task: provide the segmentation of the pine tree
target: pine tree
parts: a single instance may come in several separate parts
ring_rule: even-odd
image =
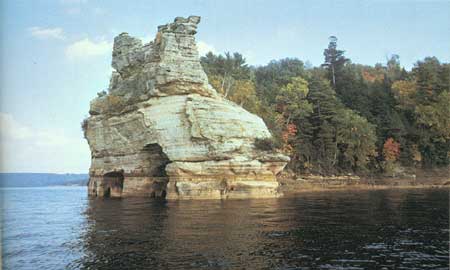
[[[349,61],[344,55],[345,51],[341,50],[337,50],[337,38],[334,36],[329,36],[329,43],[328,48],[324,50],[324,54],[325,60],[324,64],[321,65],[328,69],[329,78],[331,82],[334,89],[336,89],[337,81],[337,77],[345,63]]]
[[[310,117],[310,121],[312,126],[313,142],[314,148],[316,149],[314,159],[321,173],[332,172],[332,168],[336,163],[337,157],[336,129],[334,126],[334,117],[336,116],[337,110],[341,105],[336,98],[334,90],[331,87],[327,80],[320,77],[321,76],[314,73],[309,83],[309,93],[307,98],[313,107],[313,111]]]

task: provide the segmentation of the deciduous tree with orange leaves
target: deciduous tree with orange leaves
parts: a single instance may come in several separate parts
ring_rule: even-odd
[[[294,149],[292,145],[291,146],[291,141],[295,136],[297,133],[297,128],[295,124],[288,124],[282,134],[283,146],[283,151],[286,153],[292,153],[293,149]]]
[[[400,144],[397,142],[392,138],[388,138],[385,142],[383,146],[383,156],[385,160],[383,163],[383,167],[385,172],[394,176],[395,176],[395,171],[397,166],[396,162],[398,159],[400,155]]]
[[[398,158],[400,155],[400,144],[396,142],[393,138],[388,138],[385,142],[383,148],[383,156],[386,161],[395,162]]]

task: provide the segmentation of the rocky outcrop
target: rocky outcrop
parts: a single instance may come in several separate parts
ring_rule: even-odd
[[[170,199],[177,198],[273,197],[279,194],[276,176],[284,167],[289,159],[280,153],[257,150],[254,145],[255,138],[270,138],[270,134],[262,119],[220,96],[210,85],[200,63],[194,36],[201,17],[191,16],[187,19],[179,17],[172,23],[158,27],[158,32],[154,41],[147,44],[125,33],[118,35],[114,41],[112,64],[114,70],[111,77],[108,93],[104,92],[90,103],[90,117],[82,124],[91,150],[92,160],[90,171],[89,194],[99,196],[166,196]]]

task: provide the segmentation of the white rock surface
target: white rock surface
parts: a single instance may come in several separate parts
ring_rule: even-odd
[[[89,194],[99,196],[166,196],[171,199],[196,198],[258,197],[277,196],[278,183],[275,176],[283,169],[289,159],[282,154],[263,152],[254,148],[255,138],[270,138],[270,134],[262,119],[218,95],[210,85],[200,63],[194,37],[200,17],[192,16],[186,19],[178,17],[173,23],[160,26],[155,41],[142,45],[141,41],[124,33],[115,38],[112,65],[115,70],[112,75],[108,95],[102,95],[91,102],[90,116],[87,120],[85,132],[92,154],[90,173]]]

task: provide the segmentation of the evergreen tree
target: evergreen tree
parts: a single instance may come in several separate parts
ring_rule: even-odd
[[[336,129],[334,125],[334,122],[337,111],[341,106],[335,96],[335,92],[331,87],[327,80],[326,80],[316,73],[312,75],[312,76],[309,82],[309,93],[307,99],[312,104],[313,110],[310,119],[313,137],[313,144],[316,152],[313,158],[321,173],[331,172],[337,160],[337,154]]]
[[[344,55],[345,51],[337,49],[337,38],[334,36],[329,36],[329,43],[328,48],[324,50],[325,63],[321,65],[328,69],[328,77],[332,84],[333,88],[337,89],[336,88],[337,82],[337,78],[342,68],[348,60]]]

